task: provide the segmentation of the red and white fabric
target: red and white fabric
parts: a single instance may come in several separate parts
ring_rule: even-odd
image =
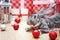
[[[20,9],[20,0],[10,0],[11,6],[11,12],[13,16],[17,16],[20,12],[19,13]],[[19,12],[14,12],[16,10]],[[14,11],[14,9],[15,9],[15,10]],[[12,13],[12,11],[13,11],[13,12]]]
[[[24,7],[28,9],[28,13],[29,15],[33,12],[32,8],[33,10],[33,0],[24,0]]]
[[[12,6],[10,7],[15,8],[19,9],[20,7],[20,0],[10,0],[10,1],[12,5]]]
[[[36,1],[34,0],[24,0],[24,8],[27,8],[28,9],[28,13],[29,15],[33,13],[33,12],[37,12],[38,11],[42,8],[44,7],[47,8],[51,5],[49,4],[36,4],[38,5],[34,4],[33,5],[33,1]],[[22,14],[21,11],[21,0],[10,0],[11,4],[12,4],[11,8],[14,9],[14,8],[19,9],[20,12],[18,12]],[[59,2],[59,0],[56,1]],[[51,0],[51,1],[52,1],[53,0]]]

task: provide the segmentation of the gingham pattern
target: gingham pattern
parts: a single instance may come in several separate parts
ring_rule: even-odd
[[[35,0],[24,0],[24,8],[27,8],[28,10],[28,12],[29,16],[31,13],[39,11],[40,9],[44,7],[47,8],[49,7],[49,4],[39,4],[37,5],[33,4],[33,1]],[[21,5],[20,0],[10,0],[10,1],[12,5],[11,7],[13,8],[17,8],[21,10],[20,7],[20,3]]]
[[[48,7],[48,5],[43,4],[45,5],[34,5],[33,2],[35,0],[24,0],[24,7],[28,9],[28,13],[29,15],[34,12],[38,11],[43,7]],[[13,8],[17,8],[20,9],[20,3],[21,5],[20,0],[10,0],[10,1],[12,5],[11,7]]]
[[[33,12],[36,12],[40,10],[43,6],[44,5],[33,5]]]
[[[40,9],[44,7],[47,8],[49,7],[49,4],[36,4],[38,5],[34,4],[33,5],[33,11],[36,12],[40,10]],[[34,1],[36,0],[32,0]],[[37,0],[39,1],[41,0]]]
[[[24,7],[28,9],[28,13],[29,15],[33,12],[32,8],[33,10],[33,1],[31,0],[25,0],[24,5]]]
[[[25,0],[25,6],[24,4],[25,8],[28,8],[29,10],[28,14],[29,12],[29,16],[31,13],[39,11],[42,7],[44,7],[48,8],[50,6],[45,4],[44,5],[38,4],[40,5],[34,5],[33,2],[35,0]]]
[[[19,10],[20,6],[20,0],[10,0],[10,1],[12,5],[11,7],[14,8],[18,8]]]

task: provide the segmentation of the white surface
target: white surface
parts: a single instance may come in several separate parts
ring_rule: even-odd
[[[8,24],[4,24],[6,25],[6,31],[0,31],[0,40],[50,40],[48,34],[41,34],[39,38],[35,39],[34,37],[33,39],[32,32],[26,32],[25,28],[30,26],[28,25],[27,24],[25,20],[19,23],[19,29],[18,30],[14,30],[12,25]],[[58,36],[56,40],[60,40],[60,36]],[[23,17],[24,19],[28,17]],[[2,25],[1,23],[0,25]]]
[[[13,28],[14,27],[9,24],[6,24],[6,28],[7,26],[6,31],[0,31],[0,40],[50,40],[49,37],[49,35],[47,34],[42,34],[38,37],[40,38],[35,39],[34,37],[33,39],[32,32],[27,32],[26,33],[25,28],[29,26],[25,23],[27,22],[21,22],[19,25],[19,29],[18,30],[14,30]],[[60,40],[60,39],[59,35],[56,40]]]

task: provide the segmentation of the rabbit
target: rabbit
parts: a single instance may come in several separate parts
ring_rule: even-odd
[[[46,33],[51,32],[49,31],[55,28],[60,28],[60,24],[59,26],[60,22],[60,14],[58,13],[57,13],[52,16],[48,18],[45,18],[45,15],[46,15],[53,12],[54,11],[56,10],[54,9],[51,10],[53,11],[46,12],[47,14],[43,14],[46,13],[44,11],[46,10],[43,11],[42,9],[43,12],[39,11],[41,12],[35,12],[28,17],[27,24],[31,26],[28,28],[26,28],[26,31],[31,31],[37,29],[41,30],[42,33]],[[49,8],[49,10],[50,10],[50,9]]]

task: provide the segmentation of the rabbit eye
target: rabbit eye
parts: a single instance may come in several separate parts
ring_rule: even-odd
[[[33,17],[36,18],[36,16]]]

